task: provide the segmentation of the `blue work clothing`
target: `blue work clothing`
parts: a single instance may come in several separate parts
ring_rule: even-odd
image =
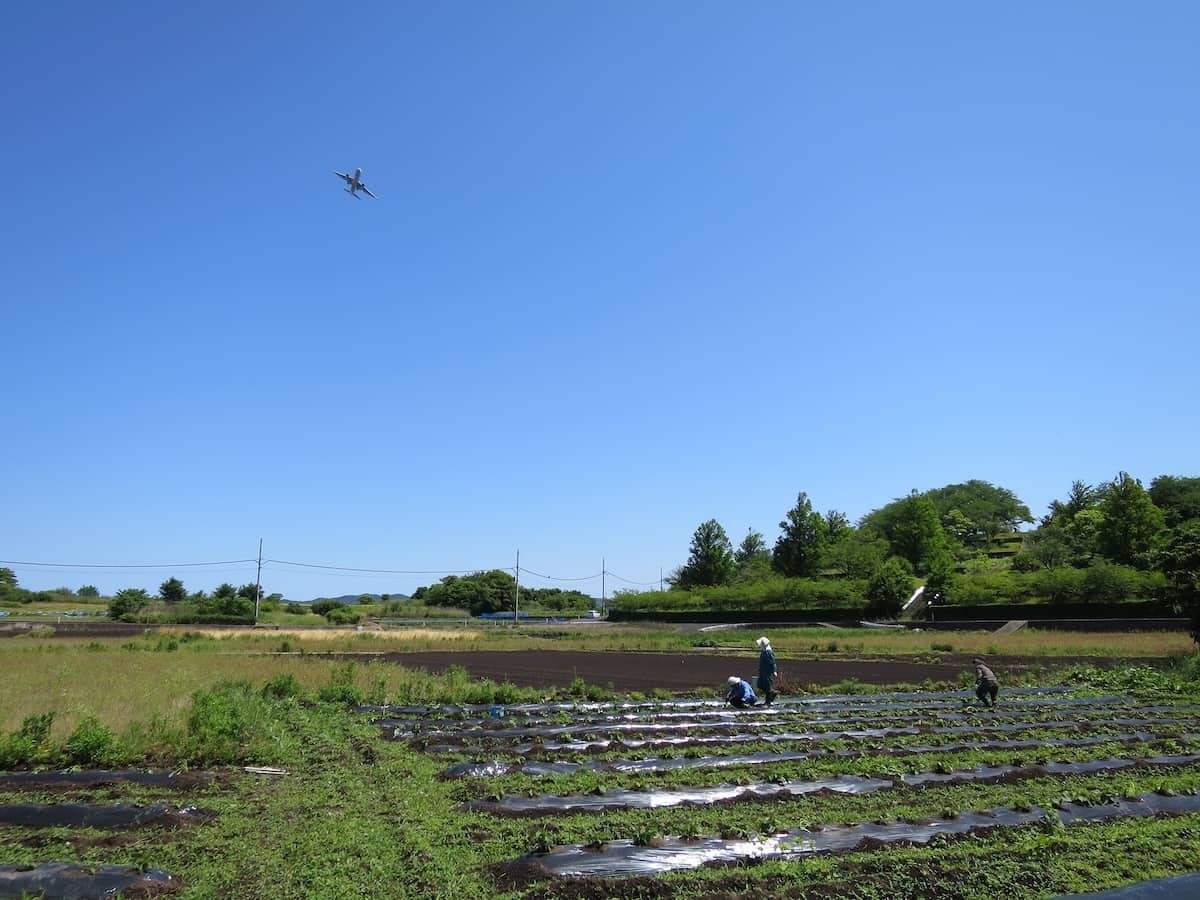
[[[727,692],[726,701],[736,706],[741,706],[752,705],[757,702],[757,698],[750,684],[745,679],[739,679],[738,683],[729,686],[729,691]]]

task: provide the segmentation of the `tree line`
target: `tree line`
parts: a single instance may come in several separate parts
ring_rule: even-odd
[[[1029,509],[1012,491],[979,479],[906,495],[868,513],[853,525],[841,511],[818,512],[804,491],[779,523],[779,535],[769,546],[762,533],[751,529],[736,548],[716,518],[701,523],[693,533],[686,562],[669,575],[670,592],[702,593],[710,599],[736,593],[752,604],[756,596],[784,596],[779,580],[843,579],[858,583],[855,593],[871,612],[894,615],[919,580],[951,604],[1041,598],[1059,602],[1073,600],[1160,599],[1200,616],[1200,478],[1160,475],[1147,487],[1124,471],[1099,486],[1074,481],[1063,500],[1054,500],[1032,531],[1019,532],[1020,526],[1036,522]],[[673,605],[660,594],[618,591],[615,602],[632,606]],[[1011,554],[995,552],[1002,535],[1017,542]]]
[[[582,612],[592,608],[593,602],[591,597],[579,591],[554,588],[520,587],[518,600],[518,583],[513,575],[503,570],[493,569],[463,576],[451,575],[443,577],[437,584],[419,587],[412,593],[412,600],[430,606],[453,607],[467,610],[472,615],[514,611],[519,603],[521,608],[553,612]]]

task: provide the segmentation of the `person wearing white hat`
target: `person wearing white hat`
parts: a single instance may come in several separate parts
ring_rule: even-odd
[[[757,703],[757,698],[749,682],[733,674],[727,679],[728,689],[725,699],[726,703],[738,708],[752,707]]]
[[[758,639],[756,643],[760,652],[759,659],[759,668],[757,682],[758,689],[764,694],[765,704],[770,705],[777,695],[774,689],[774,685],[777,674],[777,667],[774,653],[768,638],[764,636]]]

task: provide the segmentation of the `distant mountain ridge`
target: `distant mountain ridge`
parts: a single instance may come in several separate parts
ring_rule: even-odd
[[[296,601],[294,602],[309,603],[323,601],[331,601],[347,605],[357,604],[361,596],[368,596],[372,598],[372,602],[382,602],[382,594],[355,594],[351,595],[344,595],[336,597],[319,597],[309,601]],[[402,601],[410,599],[409,595],[401,593],[389,593],[388,596],[389,601]]]

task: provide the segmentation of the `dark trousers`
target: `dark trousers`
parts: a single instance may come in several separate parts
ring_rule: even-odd
[[[998,684],[981,683],[977,686],[976,691],[977,698],[986,706],[995,706],[998,693]]]
[[[737,708],[745,708],[754,706],[754,701],[744,701],[739,698],[727,700],[731,705]]]
[[[773,688],[774,677],[763,678],[761,676],[757,678],[757,686],[759,690],[765,697],[765,703],[771,704],[777,695]]]

